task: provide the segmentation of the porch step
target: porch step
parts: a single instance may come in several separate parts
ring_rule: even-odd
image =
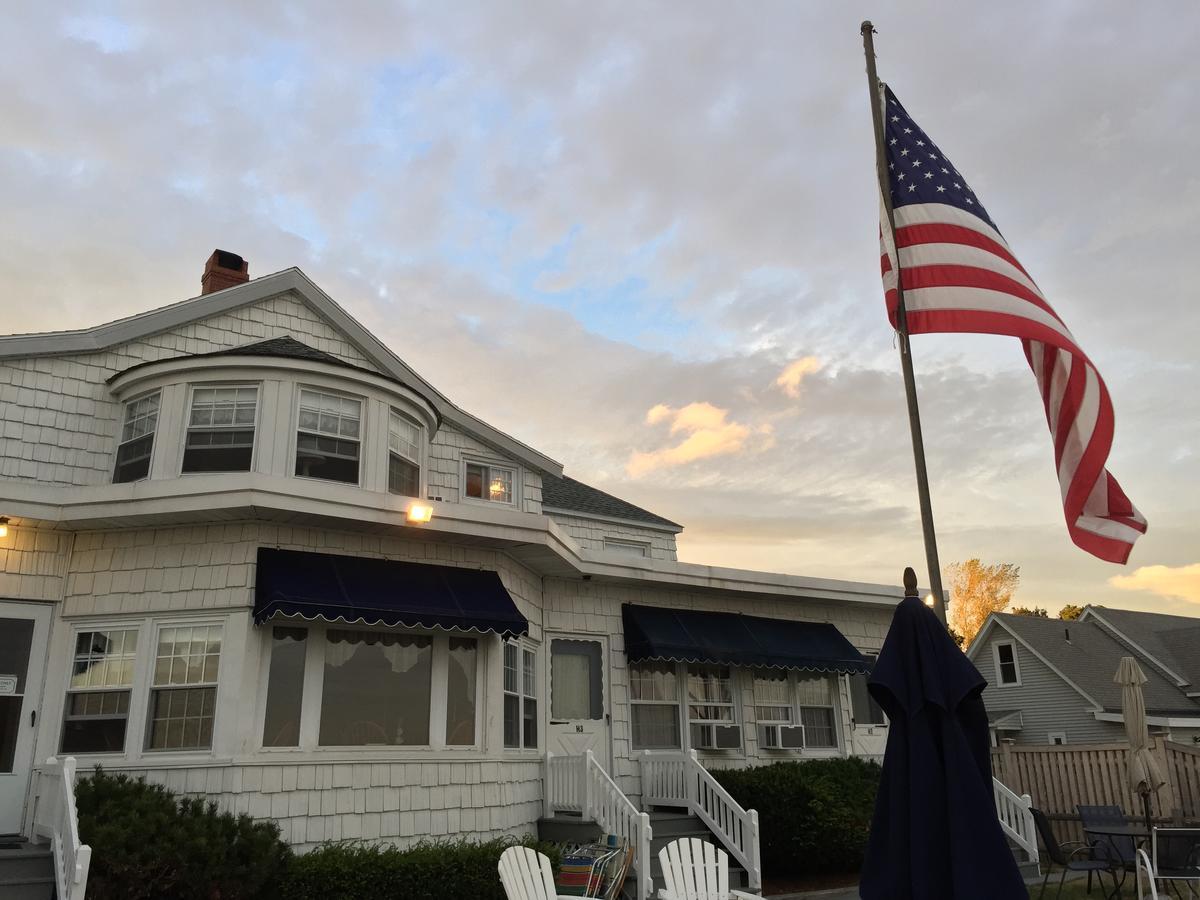
[[[538,840],[560,843],[581,843],[595,841],[600,835],[602,830],[596,821],[584,819],[577,815],[560,814],[550,817],[543,817],[538,819]]]
[[[48,845],[20,841],[6,849],[0,849],[0,896],[6,900],[51,900],[55,891],[53,871],[52,851]]]
[[[652,808],[647,810],[650,816],[652,833],[650,852],[650,873],[653,879],[655,892],[665,886],[658,854],[663,847],[680,838],[697,838],[721,846],[720,842],[697,816],[676,808]],[[731,857],[729,863],[729,884],[731,889],[746,889],[748,885],[748,873]]]

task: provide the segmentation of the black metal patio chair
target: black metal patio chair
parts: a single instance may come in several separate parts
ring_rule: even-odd
[[[1101,874],[1109,871],[1109,860],[1091,858],[1091,846],[1085,842],[1068,842],[1059,844],[1045,815],[1040,809],[1030,808],[1039,835],[1051,864],[1047,866],[1046,872],[1039,895],[1039,900],[1043,897],[1052,869],[1056,865],[1062,869],[1056,898],[1060,896],[1067,872],[1087,872],[1089,879],[1089,892],[1091,875],[1095,873],[1099,883]],[[1081,854],[1087,854],[1086,858],[1076,858]],[[1068,851],[1070,847],[1076,848]],[[1114,888],[1116,884],[1114,875]]]
[[[1137,847],[1133,837],[1119,835],[1098,836],[1092,842],[1094,858],[1108,860],[1111,869],[1122,868],[1131,873],[1135,866],[1135,854]],[[1085,835],[1091,827],[1101,828],[1108,826],[1125,826],[1130,822],[1120,805],[1076,805]]]

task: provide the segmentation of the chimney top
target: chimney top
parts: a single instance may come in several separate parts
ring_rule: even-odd
[[[202,277],[202,294],[206,295],[218,291],[244,283],[249,280],[248,269],[248,262],[238,255],[232,252],[216,249],[207,260]]]

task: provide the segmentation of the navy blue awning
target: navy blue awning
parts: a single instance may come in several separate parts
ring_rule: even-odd
[[[870,673],[870,664],[832,624],[775,619],[730,613],[661,608],[626,604],[622,608],[627,658],[632,662],[647,660],[667,660],[752,667],[773,667],[835,673]]]
[[[260,625],[276,614],[337,623],[437,628],[496,633],[504,637],[527,634],[528,625],[495,571],[276,549],[259,547],[254,610],[254,621]]]

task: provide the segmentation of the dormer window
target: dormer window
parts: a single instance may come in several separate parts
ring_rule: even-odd
[[[390,493],[412,497],[420,497],[420,458],[421,430],[418,425],[394,410],[390,410],[388,445],[388,489]]]
[[[193,390],[182,468],[182,472],[238,472],[251,470],[257,410],[257,388],[252,386],[214,387],[198,387]]]
[[[361,401],[334,394],[302,389],[300,395],[295,475],[302,477],[318,478],[353,484],[359,483],[360,436],[361,430]]]
[[[122,431],[121,442],[118,447],[113,479],[114,483],[132,482],[148,477],[161,394],[156,392],[126,403],[125,418]]]
[[[477,463],[466,463],[466,496],[475,499],[511,504],[513,501],[514,469],[506,467]]]

